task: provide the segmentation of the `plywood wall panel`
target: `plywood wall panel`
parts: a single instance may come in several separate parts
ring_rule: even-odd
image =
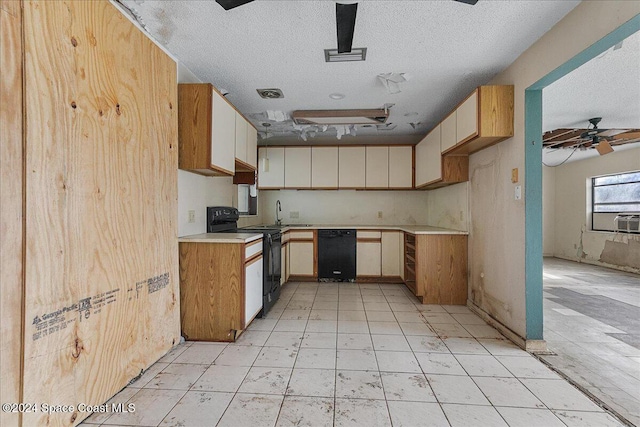
[[[22,205],[23,201],[22,82],[21,10],[19,1],[9,0],[0,0],[0,42],[2,70],[0,77],[0,202],[0,267],[1,274],[0,285],[0,383],[0,403],[21,402],[20,380],[21,376],[21,339],[23,272],[23,226]],[[0,426],[19,425],[19,414],[1,411],[0,416]]]
[[[79,2],[27,2],[24,7],[26,114],[26,206],[25,353],[24,400],[60,404],[103,403],[168,350],[179,338],[179,305],[177,236],[177,88],[175,63],[107,1]],[[76,425],[88,414],[64,413],[47,417],[40,414],[25,415],[25,425]]]

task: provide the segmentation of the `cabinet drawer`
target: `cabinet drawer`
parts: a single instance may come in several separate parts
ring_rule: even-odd
[[[357,238],[360,239],[372,239],[381,238],[381,233],[382,232],[378,231],[357,230]]]
[[[249,259],[256,254],[261,253],[262,253],[262,239],[260,239],[249,243],[245,245],[245,260]]]
[[[308,231],[291,231],[290,233],[289,240],[306,240],[313,239],[314,237],[314,232],[310,230]]]

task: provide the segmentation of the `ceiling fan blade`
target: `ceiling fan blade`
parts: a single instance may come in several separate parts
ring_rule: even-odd
[[[474,5],[479,1],[477,0],[453,0],[455,1],[463,3],[470,5]]]
[[[608,141],[604,140],[600,140],[595,148],[597,148],[596,149],[600,155],[604,155],[610,153],[614,151]]]
[[[357,3],[351,4],[344,4],[336,3],[336,13],[337,37],[338,53],[344,53],[351,52],[357,11]]]
[[[243,5],[253,1],[254,0],[215,0],[216,2],[226,10],[229,10]]]

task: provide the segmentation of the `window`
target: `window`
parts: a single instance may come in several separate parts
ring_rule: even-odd
[[[238,210],[241,215],[257,215],[257,191],[255,185],[243,184],[238,184],[237,204]]]
[[[620,214],[625,214],[640,213],[640,170],[612,175],[591,178],[591,201],[592,223],[592,230],[601,231],[616,231],[616,227],[615,218]]]

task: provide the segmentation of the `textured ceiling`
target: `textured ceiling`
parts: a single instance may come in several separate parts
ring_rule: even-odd
[[[509,65],[525,50],[580,2],[576,1],[496,1],[480,0],[475,7],[453,1],[386,1],[366,0],[359,2],[353,47],[368,48],[366,61],[349,63],[325,63],[323,49],[336,47],[335,1],[256,1],[226,12],[214,1],[123,0],[152,35],[201,79],[228,93],[228,99],[261,130],[266,110],[330,109],[377,108],[393,103],[388,121],[396,125],[394,129],[358,128],[356,137],[344,136],[339,143],[416,142],[478,85],[484,84]],[[408,81],[400,84],[401,93],[390,94],[376,75],[390,72],[405,73]],[[301,142],[288,123],[274,124],[270,130],[288,130],[273,135],[268,142]],[[284,99],[264,100],[256,93],[256,88],[280,88],[284,93]],[[336,142],[334,128],[309,139],[311,144]],[[329,94],[338,92],[346,96],[341,100],[330,99]],[[414,129],[410,122],[419,123]]]
[[[640,128],[640,31],[626,38],[621,44],[609,49],[543,90],[543,130],[547,131],[562,128],[588,128],[588,119],[595,117],[603,117],[598,127],[602,129],[621,128]],[[564,161],[569,162],[580,160],[599,155],[595,149],[580,150],[566,149],[544,149],[543,158],[546,165],[555,165]],[[621,146],[614,147],[615,152],[640,147],[640,142]]]
[[[543,130],[547,131],[562,128],[586,128],[591,117],[602,117],[599,128],[640,128],[640,31],[623,40],[622,44],[608,50],[544,89],[543,94]]]

